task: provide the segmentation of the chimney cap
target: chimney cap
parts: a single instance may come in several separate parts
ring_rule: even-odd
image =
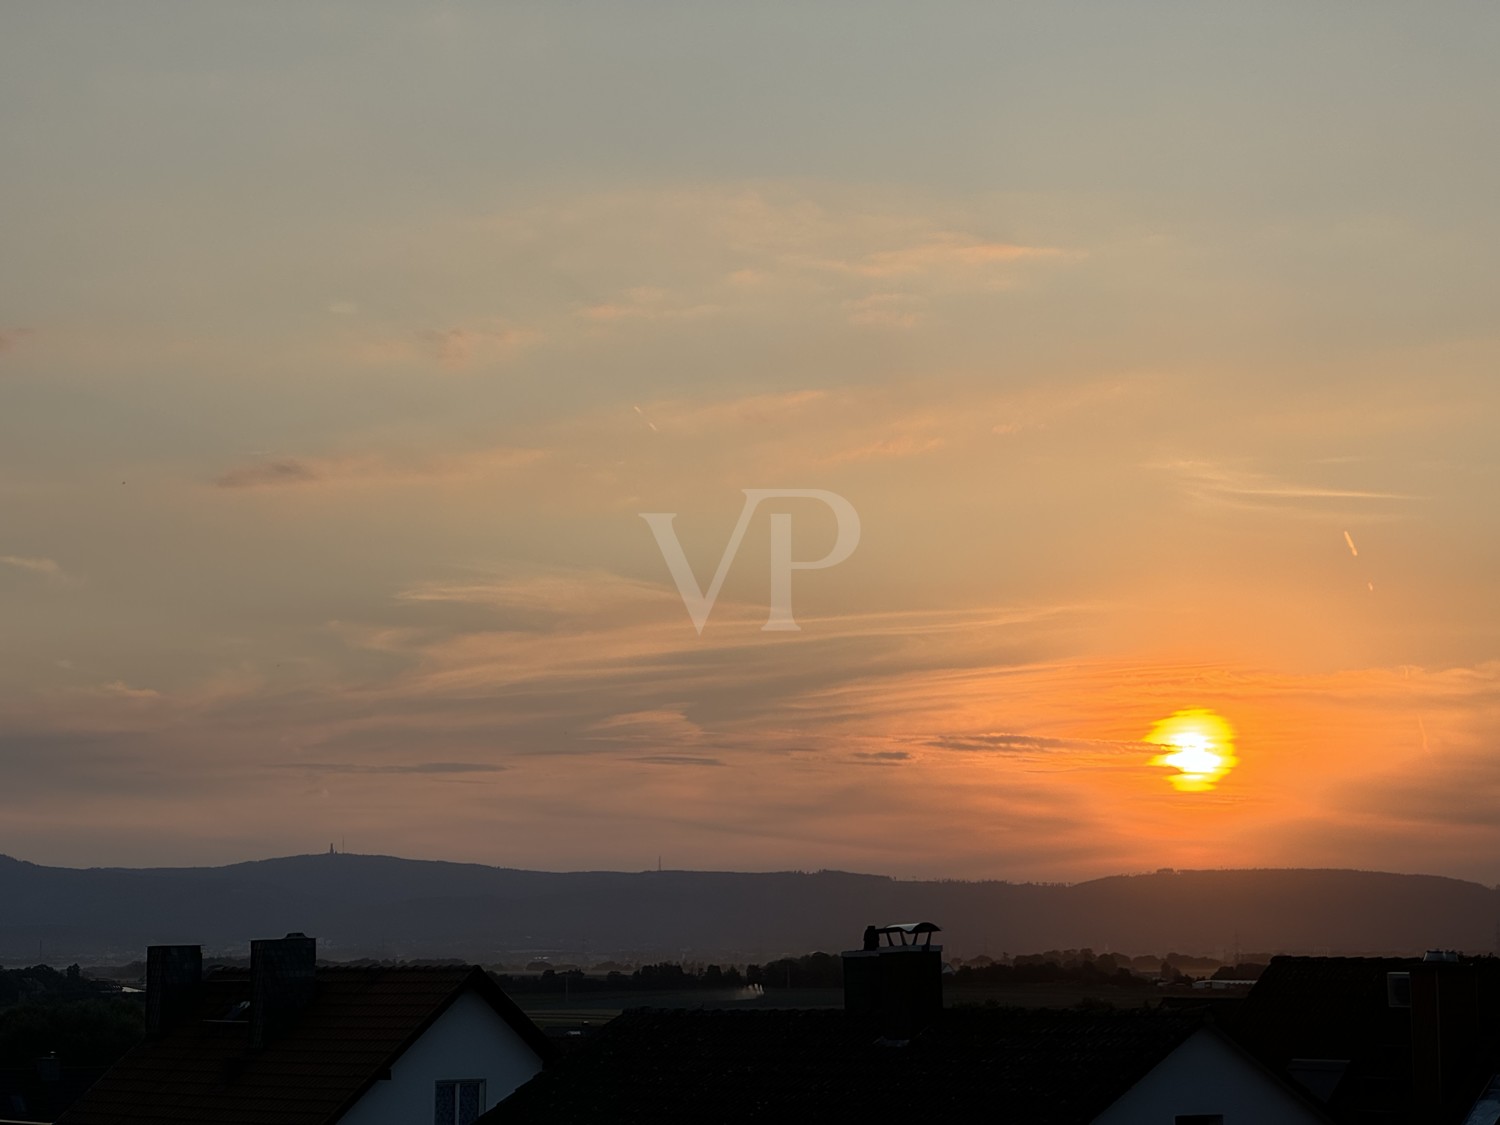
[[[925,949],[930,946],[932,933],[942,932],[940,927],[931,922],[917,922],[895,923],[882,926],[869,925],[864,932],[864,951],[871,951],[879,948],[879,938],[885,935],[887,947],[913,947],[917,946],[917,939],[921,937],[921,948]],[[901,938],[898,946],[897,937]]]
[[[1426,951],[1423,957],[1423,962],[1434,962],[1455,963],[1459,961],[1458,951],[1431,949]]]

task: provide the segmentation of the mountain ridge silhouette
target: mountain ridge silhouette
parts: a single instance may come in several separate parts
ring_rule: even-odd
[[[47,867],[0,854],[0,963],[139,958],[148,944],[190,943],[225,952],[244,951],[250,939],[300,930],[318,938],[323,957],[455,957],[485,962],[514,960],[517,953],[568,953],[578,958],[751,959],[853,947],[868,922],[937,921],[950,954],[965,956],[1087,947],[1135,954],[1172,951],[1225,956],[1245,952],[1410,953],[1433,947],[1491,952],[1500,938],[1500,890],[1448,876],[1322,868],[1176,870],[1116,875],[1074,883],[902,879],[858,872],[610,871],[552,872],[393,856],[317,853],[198,868]]]

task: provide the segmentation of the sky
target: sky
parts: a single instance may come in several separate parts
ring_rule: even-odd
[[[546,869],[845,869],[918,877],[1068,881],[1163,867],[1359,867],[1500,881],[1500,331],[1500,144],[1500,10],[1483,3],[618,4],[62,2],[0,7],[0,854],[68,866],[213,864],[328,848]],[[1188,785],[1157,737],[1182,711],[1208,715],[1221,770]],[[672,513],[689,599],[645,514]],[[850,529],[823,493],[857,513],[858,545],[835,565],[813,568]],[[726,559],[725,580],[699,632],[688,605]],[[765,629],[779,587],[799,629]],[[760,500],[726,550],[755,489],[805,492]]]

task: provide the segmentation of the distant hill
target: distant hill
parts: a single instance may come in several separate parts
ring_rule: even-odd
[[[1072,885],[902,880],[853,873],[613,872],[552,873],[378,856],[321,854],[256,861],[215,868],[93,869],[50,868],[0,856],[0,964],[138,959],[148,944],[182,942],[243,954],[250,939],[299,930],[319,938],[321,953],[336,960],[369,957],[455,957],[492,963],[525,953],[701,959],[754,959],[855,946],[866,923],[930,919],[942,925],[948,950],[963,956],[1085,947],[1129,953],[1410,952],[1437,947],[1482,952],[1496,948],[1500,891],[1445,877],[1339,870],[1187,871],[1112,877]]]

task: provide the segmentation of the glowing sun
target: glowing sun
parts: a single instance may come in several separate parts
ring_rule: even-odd
[[[1185,792],[1210,791],[1239,762],[1234,755],[1234,730],[1224,718],[1208,709],[1179,710],[1171,716],[1155,723],[1145,741],[1165,748],[1166,752],[1153,757],[1150,764],[1177,770],[1169,779],[1176,789]]]

